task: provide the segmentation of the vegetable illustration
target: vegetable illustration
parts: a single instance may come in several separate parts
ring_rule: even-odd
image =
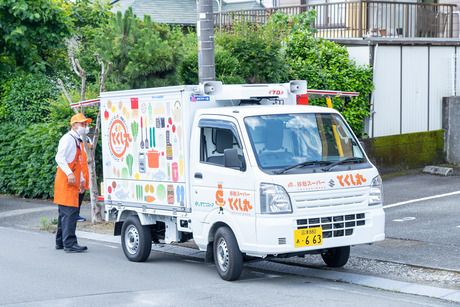
[[[128,167],[129,175],[132,176],[133,164],[133,156],[130,154],[128,154],[126,158],[126,163]]]
[[[121,173],[121,177],[125,179],[129,177],[128,174],[128,168],[124,167],[123,166]]]
[[[135,121],[134,120],[131,124],[132,135],[133,135],[135,141],[137,138],[139,126],[139,124]]]

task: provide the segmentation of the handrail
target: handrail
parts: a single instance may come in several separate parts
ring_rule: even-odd
[[[420,37],[447,38],[460,37],[456,26],[460,22],[453,11],[458,5],[453,4],[420,3],[383,1],[362,1],[354,0],[329,3],[311,4],[271,8],[223,12],[214,14],[215,25],[224,30],[231,28],[235,22],[244,22],[256,24],[265,24],[271,15],[280,12],[290,15],[296,15],[309,10],[315,10],[317,14],[312,26],[317,30],[315,36],[329,38],[359,38],[371,36],[376,37],[407,37],[411,38]]]

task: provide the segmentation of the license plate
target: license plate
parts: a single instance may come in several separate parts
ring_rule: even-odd
[[[323,243],[322,231],[322,227],[316,227],[312,228],[300,229],[294,230],[294,240],[295,246],[296,248],[322,245]]]

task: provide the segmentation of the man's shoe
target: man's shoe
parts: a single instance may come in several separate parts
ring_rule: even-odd
[[[78,222],[82,222],[86,221],[86,218],[79,216],[78,215],[77,220]]]
[[[74,244],[74,245],[68,248],[66,247],[64,247],[64,251],[68,253],[74,253],[83,252],[87,250],[88,248],[85,246],[81,246],[77,244]]]
[[[63,245],[59,245],[57,243],[55,247],[56,250],[60,250],[64,249]]]
[[[89,249],[88,248],[87,246],[83,246],[76,244],[77,246],[85,251]]]

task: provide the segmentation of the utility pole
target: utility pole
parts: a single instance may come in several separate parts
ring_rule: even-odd
[[[199,78],[199,82],[211,81],[215,80],[215,71],[214,48],[214,28],[213,5],[213,0],[198,0],[198,16],[197,25],[198,47],[198,58]]]

